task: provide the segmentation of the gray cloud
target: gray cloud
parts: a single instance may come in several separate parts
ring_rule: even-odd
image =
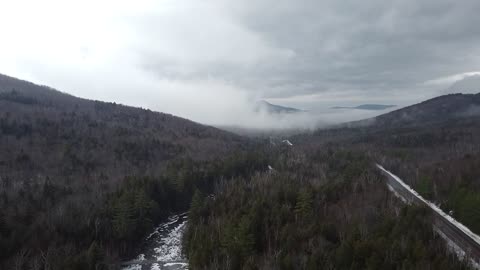
[[[475,70],[479,67],[478,57],[470,57],[479,53],[480,29],[475,25],[480,25],[480,17],[476,15],[480,5],[478,1],[312,1],[291,2],[286,1],[261,1],[266,3],[262,8],[253,8],[246,12],[245,20],[254,31],[259,31],[269,38],[275,46],[289,48],[296,52],[296,57],[289,66],[285,66],[282,74],[298,82],[306,81],[321,86],[326,84],[328,88],[349,88],[362,90],[381,89],[387,91],[393,88],[412,88],[417,84],[442,74],[449,74]],[[268,11],[270,6],[274,11]]]
[[[281,126],[306,121],[269,119],[252,114],[250,106],[254,101],[263,98],[285,105],[293,105],[311,110],[337,105],[351,105],[373,102],[404,105],[439,94],[453,82],[450,78],[463,78],[462,74],[473,74],[480,69],[480,15],[480,2],[476,0],[449,1],[445,0],[344,1],[324,0],[247,0],[243,1],[225,0],[169,0],[161,1],[141,0],[132,5],[129,1],[108,1],[100,6],[93,0],[80,1],[72,6],[56,0],[48,0],[25,13],[22,5],[30,0],[20,0],[5,6],[0,13],[0,28],[10,42],[0,44],[0,71],[54,86],[77,95],[145,106],[212,124],[253,123],[257,126],[282,122]],[[332,121],[330,115],[327,120],[315,117],[316,121]]]
[[[172,67],[160,58],[145,57],[146,65],[164,76],[178,76],[182,78],[211,76],[232,82],[253,91],[262,90],[266,97],[285,97],[318,92],[352,90],[364,91],[381,90],[386,94],[391,90],[418,91],[423,82],[438,77],[480,69],[479,55],[480,19],[476,12],[480,9],[480,2],[476,1],[389,1],[316,1],[312,0],[292,1],[257,0],[253,1],[207,1],[227,18],[230,25],[249,34],[242,38],[232,31],[219,35],[206,35],[208,42],[198,52],[210,51],[221,58],[204,62],[189,72],[168,72],[160,66]],[[209,23],[208,8],[203,7],[190,22],[195,23],[194,31],[208,34],[217,23],[225,23],[214,19]],[[232,38],[238,38],[228,52],[224,50],[224,44],[230,44]],[[270,52],[269,56],[252,54],[258,49]],[[257,44],[246,37],[255,35]],[[237,58],[247,60],[238,62],[229,60]]]

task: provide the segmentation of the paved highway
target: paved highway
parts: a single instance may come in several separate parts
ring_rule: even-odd
[[[398,177],[381,166],[376,165],[387,178],[387,184],[391,190],[405,202],[409,204],[423,205],[432,210],[433,216],[433,228],[447,241],[449,241],[450,246],[456,246],[456,252],[461,256],[467,255],[473,267],[480,270],[480,237],[472,232],[466,227],[445,213],[432,203],[426,200],[415,191],[407,185]]]

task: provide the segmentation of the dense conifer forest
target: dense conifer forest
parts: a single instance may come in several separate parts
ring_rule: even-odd
[[[387,189],[383,178],[374,165],[379,163],[394,171],[426,198],[439,206],[479,234],[480,162],[480,114],[471,113],[480,105],[480,94],[444,96],[372,119],[292,137],[293,147],[271,149],[273,171],[218,184],[214,199],[197,195],[191,205],[190,215],[193,222],[189,225],[184,248],[189,257],[192,269],[455,269],[467,269],[466,265],[448,251],[445,242],[432,229],[429,210],[412,206],[406,206]]]
[[[430,212],[423,208],[405,205],[387,189],[383,178],[374,167],[372,158],[365,154],[364,149],[348,150],[339,145],[313,150],[306,154],[291,150],[279,154],[272,171],[217,184],[215,196],[207,197],[198,191],[195,195],[189,213],[190,221],[184,245],[192,269],[469,269],[447,250],[445,243],[433,230],[430,221]]]
[[[239,175],[248,175],[255,170],[267,168],[263,157],[252,151],[252,142],[239,136],[169,115],[115,104],[81,99],[61,93],[55,90],[0,75],[0,269],[117,269],[121,259],[135,250],[138,240],[150,231],[153,225],[173,213],[187,209],[194,190],[199,189],[206,193],[211,192],[215,181]]]
[[[434,202],[476,232],[480,234],[480,116],[475,109],[480,105],[479,95],[454,95],[444,96],[372,119],[309,132],[289,138],[293,145],[282,142],[284,138],[251,139],[169,115],[116,104],[81,99],[44,87],[0,75],[0,269],[118,269],[120,261],[136,252],[140,240],[157,224],[171,214],[189,210],[189,220],[183,243],[184,252],[189,259],[190,269],[469,269],[467,265],[450,252],[445,243],[432,229],[430,211],[421,207],[405,205],[387,189],[384,178],[374,166],[377,162],[399,175],[426,198]]]

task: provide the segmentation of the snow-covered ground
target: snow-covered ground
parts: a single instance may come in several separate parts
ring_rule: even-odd
[[[410,192],[416,197],[422,201],[439,214],[445,218],[451,223],[471,238],[480,245],[480,237],[465,226],[446,213],[436,205],[433,203],[425,199],[408,185],[401,180],[400,178],[389,171],[385,169],[380,165],[377,164],[377,167],[389,175]]]
[[[283,140],[282,142],[290,146],[294,146],[293,145],[289,140]]]
[[[480,236],[474,233],[468,228],[462,224],[446,213],[435,204],[425,199],[407,184],[403,182],[400,178],[389,171],[383,168],[381,165],[377,164],[378,168],[390,176],[412,194],[427,205],[436,212],[447,220],[453,225],[463,232],[464,234],[468,236],[473,240],[480,245]],[[463,259],[466,253],[457,245],[442,232],[440,230],[436,229],[440,236],[446,240],[448,245],[450,249],[454,251],[460,259]],[[400,197],[404,202],[408,201],[400,195],[389,185],[388,186],[389,189],[394,192],[395,196]],[[472,260],[471,265],[476,269],[480,269],[480,265]]]
[[[168,221],[159,225],[146,239],[145,250],[123,268],[123,270],[167,270],[188,269],[188,264],[182,253],[182,239],[187,221],[187,215],[185,212],[184,214],[171,216]]]
[[[434,228],[437,234],[445,240],[447,244],[448,249],[455,254],[462,262],[466,257],[466,252],[453,241],[439,229],[438,228]],[[470,266],[474,268],[475,269],[480,269],[480,264],[475,261],[476,260],[470,259],[469,260]]]
[[[406,199],[396,192],[394,188],[391,185],[387,184],[388,189],[392,192],[395,196],[396,197],[403,201],[404,203],[409,204],[409,203]]]

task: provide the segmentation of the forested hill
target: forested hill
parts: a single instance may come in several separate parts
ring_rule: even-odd
[[[365,141],[377,144],[382,144],[386,141],[395,141],[400,144],[433,145],[443,143],[447,141],[458,140],[462,141],[464,137],[473,138],[478,131],[478,123],[480,123],[480,93],[476,94],[450,94],[437,97],[372,118],[363,120],[340,124],[332,127],[319,129],[310,134],[305,134],[299,135],[292,141],[297,141],[305,144],[323,142],[332,140],[337,141],[341,140],[358,142]]]
[[[447,120],[469,117],[480,117],[480,93],[478,94],[452,94],[441,96],[410,106],[379,116],[371,120],[358,121],[357,124],[368,124],[382,128],[386,128],[408,126],[417,126],[427,124],[443,122]]]
[[[167,114],[110,103],[82,99],[42,86],[0,75],[0,132],[1,136],[0,147],[0,168],[13,173],[12,168],[19,168],[23,173],[34,172],[31,176],[39,174],[51,174],[50,170],[61,175],[74,167],[75,172],[69,171],[69,174],[96,174],[100,168],[103,173],[115,175],[118,171],[134,173],[138,170],[161,170],[163,160],[187,156],[197,160],[213,159],[247,143],[243,138],[220,130]]]
[[[221,130],[167,114],[116,104],[82,99],[42,86],[0,75],[0,270],[18,263],[29,269],[37,269],[31,264],[42,265],[48,263],[56,269],[87,269],[88,250],[103,257],[94,261],[91,269],[98,269],[95,265],[119,262],[117,257],[128,253],[134,246],[135,240],[147,232],[152,224],[173,211],[181,210],[189,203],[193,190],[200,189],[207,192],[215,179],[234,172],[223,165],[232,155],[241,156],[252,142],[247,139]]]
[[[379,163],[398,175],[423,196],[438,205],[476,233],[480,233],[480,115],[476,113],[479,95],[449,95],[436,98],[365,121],[291,137],[292,146],[271,146],[277,152],[270,161],[272,172],[241,178],[221,184],[213,198],[200,195],[195,196],[189,213],[190,221],[185,237],[185,249],[189,258],[190,269],[417,269],[470,269],[466,262],[457,259],[444,242],[433,230],[431,214],[424,209],[405,205],[385,186],[385,180],[374,164]]]

